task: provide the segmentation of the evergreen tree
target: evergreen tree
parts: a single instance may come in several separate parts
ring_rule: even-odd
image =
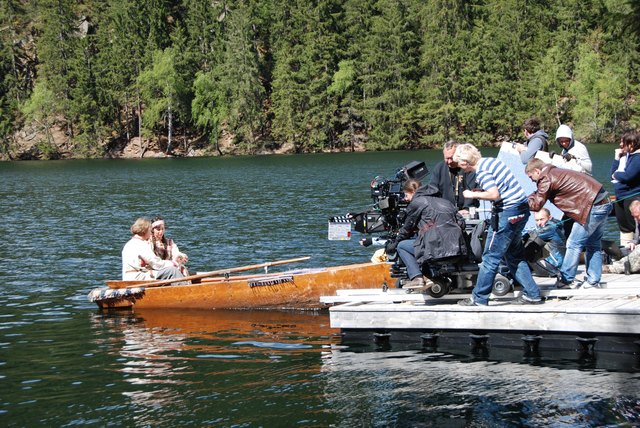
[[[264,89],[261,80],[255,28],[255,19],[254,10],[247,1],[240,0],[233,9],[230,9],[227,23],[223,61],[220,67],[220,82],[226,97],[227,115],[225,122],[238,141],[250,152],[256,149],[255,133],[260,130],[263,122],[262,109],[262,104],[264,100]]]
[[[483,7],[481,16],[475,20],[474,35],[479,42],[472,51],[480,75],[475,85],[476,93],[475,105],[477,114],[472,127],[467,127],[467,132],[472,134],[474,139],[480,142],[492,142],[498,139],[507,138],[520,133],[523,117],[518,113],[529,109],[524,107],[528,103],[527,87],[523,84],[522,77],[537,56],[537,34],[540,28],[540,17],[535,14],[541,8],[528,1],[522,0],[488,0]]]
[[[98,92],[102,114],[106,123],[110,123],[112,127],[128,141],[134,136],[140,137],[142,132],[141,105],[141,97],[139,88],[137,84],[138,78],[147,64],[151,61],[153,51],[146,50],[147,38],[150,33],[150,22],[146,15],[145,0],[110,0],[103,21],[98,28],[98,37],[100,45],[96,68],[100,71],[96,73]]]
[[[166,153],[170,153],[172,149],[174,125],[175,117],[186,115],[187,107],[183,104],[186,88],[182,78],[175,68],[176,52],[171,47],[161,51],[156,51],[153,56],[153,61],[149,68],[142,72],[138,78],[144,103],[143,122],[148,132],[154,130],[161,121],[166,123],[167,139]]]
[[[569,86],[569,92],[575,100],[572,116],[576,124],[574,132],[589,136],[595,142],[601,142],[605,131],[611,131],[615,124],[617,118],[624,109],[625,74],[623,67],[617,64],[607,62],[601,49],[602,41],[602,35],[597,31],[579,47],[579,60],[576,65],[574,82]]]
[[[77,151],[86,157],[101,155],[99,142],[103,136],[100,118],[98,90],[95,71],[95,63],[97,52],[95,34],[90,22],[85,20],[85,29],[78,37],[76,48],[71,65],[71,73],[73,84],[70,90],[69,116],[74,123],[78,135],[76,139]]]
[[[58,101],[56,108],[59,117],[64,118],[67,126],[67,138],[73,138],[73,123],[70,119],[70,101],[73,84],[73,74],[70,66],[73,60],[73,56],[77,51],[77,18],[74,13],[71,0],[42,0],[38,5],[40,16],[40,28],[41,34],[37,43],[38,56],[40,63],[38,70],[38,80],[52,92]]]
[[[356,135],[356,128],[357,118],[353,106],[355,99],[354,89],[356,82],[356,74],[354,60],[342,60],[338,65],[338,69],[333,76],[332,83],[327,89],[328,94],[335,96],[337,104],[336,109],[336,121],[333,123],[337,134],[337,141],[340,146],[345,145],[350,147],[351,151],[355,151]]]
[[[371,22],[371,31],[365,35],[365,39],[359,78],[363,93],[360,110],[368,125],[369,139],[366,146],[372,149],[393,149],[417,147],[421,135],[415,135],[416,124],[412,118],[412,110],[416,108],[415,89],[418,78],[417,59],[418,37],[414,20],[415,12],[408,7],[410,2],[406,1],[380,0],[375,3],[374,15]]]
[[[189,45],[189,53],[192,57],[197,69],[206,72],[210,71],[219,63],[224,47],[222,36],[225,21],[229,10],[229,6],[227,2],[212,2],[209,0],[192,0],[186,2],[184,22],[187,35],[186,41]]]
[[[431,146],[438,146],[450,139],[460,138],[464,133],[465,123],[462,112],[467,106],[467,89],[463,83],[463,79],[468,71],[468,67],[475,59],[469,53],[471,45],[471,30],[473,26],[473,17],[471,7],[465,0],[436,0],[424,4],[420,11],[422,45],[420,63],[422,74],[419,87],[419,104],[416,110],[420,118],[424,134],[422,141]]]

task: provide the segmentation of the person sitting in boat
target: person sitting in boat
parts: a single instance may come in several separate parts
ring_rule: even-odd
[[[388,255],[397,252],[406,267],[409,281],[404,284],[403,289],[420,289],[424,292],[434,284],[427,278],[421,273],[427,270],[429,261],[461,256],[466,254],[466,247],[464,235],[464,221],[456,206],[448,200],[441,197],[439,191],[435,186],[429,185],[421,187],[421,181],[414,179],[410,179],[405,182],[403,189],[405,199],[410,202],[406,209],[406,218],[395,239],[388,241],[385,248]]]
[[[544,247],[547,251],[549,255],[545,258],[536,262],[536,265],[541,267],[546,274],[556,275],[563,262],[566,249],[566,240],[561,222],[553,217],[548,209],[543,207],[538,211],[534,213],[536,227],[530,234],[530,238],[538,238],[544,242]],[[534,268],[534,273],[538,270]]]
[[[133,236],[124,246],[122,252],[122,280],[141,280],[181,278],[184,276],[180,270],[178,264],[171,260],[164,260],[157,256],[154,252],[149,241],[151,237],[151,221],[143,217],[136,220],[130,229]]]
[[[165,232],[166,227],[164,219],[157,215],[152,221],[151,227],[152,229],[152,233],[150,241],[155,254],[164,260],[171,260],[178,264],[180,269],[184,276],[188,276],[188,272],[185,265],[188,261],[188,256],[180,251],[172,238],[166,237]]]
[[[634,273],[640,273],[640,235],[638,230],[640,222],[640,201],[634,200],[629,207],[630,212],[636,223],[634,237],[631,242],[627,243],[626,248],[630,251],[628,255],[609,265],[603,265],[602,269],[603,273],[623,273],[627,274]]]

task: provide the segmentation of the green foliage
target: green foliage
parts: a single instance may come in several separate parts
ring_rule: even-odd
[[[640,125],[639,97],[639,2],[607,0],[352,0],[230,0],[221,2],[206,0],[40,0],[36,2],[5,0],[0,6],[0,151],[6,153],[11,132],[32,120],[47,132],[46,144],[51,145],[49,129],[55,124],[65,126],[70,148],[76,156],[99,156],[108,139],[127,141],[143,130],[151,139],[166,134],[170,146],[174,131],[182,135],[205,134],[214,148],[223,134],[233,138],[235,152],[253,153],[282,144],[301,152],[365,148],[373,150],[408,149],[439,146],[451,138],[484,145],[521,137],[521,124],[527,117],[540,116],[550,134],[559,123],[569,123],[583,141],[614,141],[624,129]]]
[[[243,1],[238,1],[235,8],[229,10],[225,44],[225,49],[219,69],[221,85],[225,94],[226,114],[225,121],[232,132],[248,151],[255,149],[255,138],[254,133],[259,130],[262,124],[262,104],[264,97],[264,88],[260,79],[259,56],[256,48],[255,29],[257,19],[251,6]]]
[[[174,118],[183,116],[187,114],[187,107],[184,103],[186,89],[182,77],[177,71],[175,63],[177,54],[173,48],[155,51],[150,67],[141,73],[138,79],[145,108],[142,116],[145,129],[149,134],[162,122],[166,123],[166,127],[168,134],[169,145],[167,152],[171,147],[171,135]]]
[[[228,114],[229,108],[226,102],[226,97],[221,84],[217,81],[214,73],[210,72],[199,72],[194,82],[194,90],[195,94],[191,107],[191,114],[196,125],[205,131],[211,144],[215,145],[218,150],[217,142],[222,125]]]
[[[30,98],[26,101],[22,107],[22,113],[28,118],[42,125],[44,128],[49,129],[57,111],[58,105],[58,100],[56,94],[48,88],[45,81],[42,80],[37,82],[36,86],[34,88]]]
[[[579,47],[579,60],[576,65],[575,79],[568,89],[575,100],[575,104],[573,108],[573,115],[576,122],[580,124],[577,131],[590,136],[597,142],[601,141],[605,132],[614,125],[614,120],[624,108],[624,91],[625,76],[622,67],[606,62],[600,48],[602,35],[596,32]]]

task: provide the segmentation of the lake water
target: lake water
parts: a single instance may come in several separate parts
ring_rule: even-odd
[[[120,275],[120,250],[129,237],[129,226],[139,216],[160,214],[167,220],[168,232],[189,256],[191,271],[211,270],[310,255],[311,260],[287,267],[317,267],[367,261],[373,251],[352,241],[327,241],[327,218],[369,208],[369,184],[374,175],[392,176],[396,169],[412,160],[424,160],[429,167],[442,158],[440,151],[402,152],[194,159],[65,161],[0,163],[0,348],[0,425],[5,426],[240,426],[628,426],[640,424],[639,365],[636,359],[617,361],[615,356],[583,356],[566,353],[531,359],[520,354],[494,350],[488,355],[476,355],[465,349],[440,349],[435,353],[408,346],[382,350],[370,344],[344,344],[330,327],[327,313],[196,311],[147,311],[102,313],[86,299],[87,292]],[[590,146],[596,176],[611,189],[607,178],[613,146]],[[610,219],[607,235],[616,239],[615,221]]]

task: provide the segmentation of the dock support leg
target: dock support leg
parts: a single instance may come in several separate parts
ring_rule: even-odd
[[[425,333],[420,336],[420,337],[422,341],[422,348],[424,348],[432,350],[436,350],[437,348],[438,341],[439,335],[438,333]]]
[[[379,350],[386,350],[391,348],[390,343],[390,341],[391,333],[385,332],[375,332],[377,333],[373,333],[374,344],[375,343]]]
[[[580,359],[591,360],[595,359],[595,346],[598,340],[597,338],[591,337],[586,337],[580,336],[576,338],[580,346],[579,353],[580,351]]]
[[[471,343],[472,347],[472,353],[478,356],[482,357],[486,357],[488,354],[488,350],[487,343],[489,339],[489,335],[483,334],[470,334]]]
[[[525,356],[533,356],[538,355],[539,351],[539,346],[542,336],[534,335],[525,335],[520,339],[523,341],[524,347]]]

